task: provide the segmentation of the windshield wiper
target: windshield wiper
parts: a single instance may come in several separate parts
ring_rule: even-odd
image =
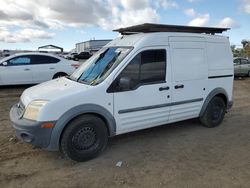
[[[82,80],[78,80],[78,82],[83,84],[90,85],[89,82],[87,82]]]
[[[73,78],[69,75],[65,76],[66,78],[73,81],[77,81],[77,80]]]

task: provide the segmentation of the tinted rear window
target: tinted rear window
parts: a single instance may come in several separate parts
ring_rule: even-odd
[[[50,56],[40,55],[33,55],[32,58],[32,64],[45,64],[58,63],[60,60],[56,58]]]

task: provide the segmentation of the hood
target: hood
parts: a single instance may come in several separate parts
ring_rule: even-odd
[[[47,100],[49,101],[54,100],[61,97],[79,92],[79,91],[83,92],[92,86],[85,85],[68,79],[64,77],[48,81],[43,83],[29,88],[24,91],[21,97],[21,101],[26,107],[31,101],[36,100]]]

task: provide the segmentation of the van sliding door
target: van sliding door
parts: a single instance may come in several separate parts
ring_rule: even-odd
[[[171,57],[171,62],[173,78],[172,83],[172,104],[170,111],[170,115],[169,120],[173,122],[186,119],[198,117],[200,112],[201,107],[205,99],[208,74],[208,67],[206,59],[206,54],[204,38],[194,37],[170,37],[169,40],[171,51],[170,55]]]

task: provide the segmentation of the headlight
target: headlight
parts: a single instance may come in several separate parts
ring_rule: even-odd
[[[45,104],[49,101],[43,100],[35,100],[33,101],[29,104],[28,105],[26,109],[25,110],[25,114],[24,112],[23,118],[31,120],[37,120],[37,118],[39,114],[40,111],[44,105],[47,105]]]

